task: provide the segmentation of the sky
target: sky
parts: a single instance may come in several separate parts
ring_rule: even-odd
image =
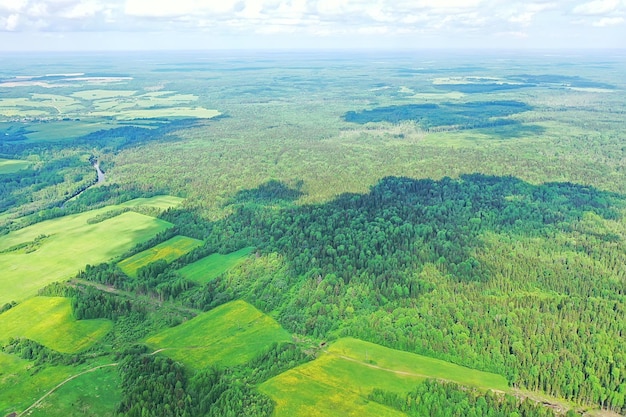
[[[0,51],[170,50],[257,49],[567,49],[626,48],[626,0],[356,0],[0,0]]]

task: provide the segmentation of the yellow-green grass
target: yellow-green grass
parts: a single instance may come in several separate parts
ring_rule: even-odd
[[[48,391],[70,376],[78,372],[75,368],[68,366],[62,366],[46,367],[33,374],[31,370],[33,363],[29,361],[21,359],[16,356],[0,352],[0,415],[4,416],[14,412],[19,412],[23,411],[41,397]]]
[[[83,415],[103,417],[116,417],[116,409],[121,399],[121,379],[118,370],[114,367],[104,367],[81,375],[65,384],[46,398],[27,414],[32,417],[40,416],[45,417],[63,417],[75,415]]]
[[[218,253],[212,254],[186,266],[178,271],[186,279],[200,283],[207,283],[223,273],[239,264],[253,251],[253,247],[247,247],[235,252],[224,255]]]
[[[221,115],[219,111],[211,109],[207,109],[202,107],[172,107],[168,108],[155,108],[137,109],[133,108],[117,110],[97,111],[90,113],[91,116],[98,117],[113,117],[117,120],[129,120],[155,118],[181,118],[185,117],[194,118],[211,118]]]
[[[85,90],[72,93],[70,96],[85,100],[99,100],[111,98],[123,97],[127,97],[135,95],[137,91],[121,90],[110,90],[95,89],[91,90]]]
[[[146,344],[155,350],[164,349],[161,353],[190,367],[198,369],[211,365],[231,366],[245,363],[276,342],[286,342],[291,340],[290,334],[279,325],[275,320],[261,312],[246,302],[238,300],[226,304],[198,316],[176,327],[167,329],[147,339]]]
[[[179,206],[183,202],[183,198],[167,195],[161,195],[148,198],[138,198],[128,201],[119,205],[122,207],[128,207],[132,208],[142,206],[151,207],[160,209],[165,210],[169,208],[173,208]]]
[[[10,338],[28,338],[57,351],[67,353],[74,353],[90,347],[107,334],[112,329],[112,322],[104,319],[86,320],[77,320],[72,316],[70,299],[61,297],[32,297],[0,315],[0,344],[7,343]]]
[[[365,401],[366,397],[373,389],[378,388],[402,394],[406,393],[427,378],[434,378],[458,383],[467,386],[505,391],[509,390],[505,378],[499,375],[474,370],[432,358],[391,349],[374,344],[346,337],[334,343],[316,360],[293,369],[267,381],[260,386],[260,390],[271,397],[276,403],[276,416],[335,415],[379,415],[380,411]]]
[[[160,260],[164,260],[169,263],[203,244],[202,240],[194,239],[189,237],[178,235],[149,249],[143,251],[121,261],[117,264],[125,274],[132,277],[136,276],[138,270],[142,267],[146,266],[151,263]]]
[[[24,169],[28,168],[30,166],[30,162],[22,160],[4,159],[0,157],[0,174],[13,173],[18,171]]]
[[[95,224],[87,224],[88,220],[120,206],[110,206],[101,209],[41,222],[0,237],[0,287],[0,305],[12,300],[20,301],[36,294],[38,289],[52,282],[70,278],[87,264],[96,264],[121,255],[137,244],[172,226],[171,223],[152,217],[132,212],[127,212]]]

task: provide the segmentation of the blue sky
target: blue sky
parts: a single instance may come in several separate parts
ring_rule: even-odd
[[[367,48],[378,49],[473,48],[549,48],[626,48],[626,0],[540,0],[534,1],[506,0],[0,0],[0,50],[120,50],[199,49]]]

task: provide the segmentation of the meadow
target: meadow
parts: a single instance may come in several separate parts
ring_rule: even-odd
[[[152,349],[161,351],[165,355],[188,366],[193,369],[200,369],[210,365],[230,366],[243,364],[276,342],[286,342],[291,340],[291,336],[272,318],[262,313],[246,302],[240,300],[228,303],[200,315],[180,325],[163,331],[146,339],[145,343]]]
[[[34,372],[34,363],[0,351],[0,415],[6,415],[12,412],[19,412],[24,410],[43,395],[49,390],[70,376],[78,372],[76,367],[66,366],[61,366],[47,367]]]
[[[0,174],[8,173],[12,173],[28,168],[31,164],[30,162],[21,160],[17,160],[0,158]]]
[[[3,272],[0,281],[4,289],[0,294],[0,305],[13,300],[20,301],[36,294],[38,289],[52,282],[67,279],[76,273],[87,264],[96,264],[121,255],[139,243],[170,227],[171,223],[131,211],[100,222],[89,224],[89,220],[117,208],[115,205],[46,221],[17,230],[0,237],[0,268]]]
[[[297,367],[267,381],[260,386],[260,391],[270,396],[276,403],[275,416],[290,416],[329,415],[333,416],[352,415],[356,416],[397,415],[395,410],[391,411],[382,406],[368,401],[367,397],[373,389],[379,388],[400,394],[408,392],[427,378],[451,381],[465,386],[502,391],[508,391],[507,382],[503,376],[478,371],[436,359],[391,349],[352,338],[342,338],[333,343],[314,361]]]
[[[136,254],[119,262],[118,265],[125,274],[131,277],[136,277],[139,269],[159,260],[164,260],[169,263],[194,249],[202,244],[202,241],[184,236],[179,235],[172,238],[153,247]]]
[[[88,373],[81,375],[65,384],[50,395],[28,413],[29,416],[54,417],[63,417],[77,414],[98,417],[113,417],[117,415],[116,409],[121,398],[120,377],[118,370],[114,367],[104,367]]]
[[[86,320],[76,320],[72,315],[70,299],[59,297],[32,297],[0,315],[0,345],[8,342],[10,338],[28,338],[54,350],[65,353],[76,353],[91,347],[103,338],[113,326],[111,321],[102,319]]]
[[[184,278],[201,284],[205,284],[225,272],[241,263],[254,249],[249,247],[223,255],[224,254],[215,253],[190,264],[178,270],[178,271]]]

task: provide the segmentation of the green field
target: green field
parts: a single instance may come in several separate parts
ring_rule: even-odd
[[[132,208],[141,206],[148,207],[157,208],[163,210],[176,207],[180,205],[184,199],[183,198],[167,195],[160,195],[156,196],[147,198],[137,198],[123,203],[118,206],[123,207],[128,207]]]
[[[224,255],[217,253],[212,254],[180,269],[179,272],[182,276],[189,280],[204,284],[214,279],[218,276],[237,265],[247,257],[254,249],[249,247]]]
[[[346,337],[334,343],[316,360],[288,371],[262,384],[260,390],[274,399],[277,405],[276,416],[317,415],[380,415],[380,410],[366,400],[368,394],[376,387],[401,394],[406,393],[426,378],[433,378],[455,382],[462,385],[502,391],[508,391],[506,379],[499,375],[474,370],[447,362],[423,356],[386,348],[372,343]]]
[[[43,395],[49,390],[70,376],[78,372],[75,367],[63,366],[47,367],[37,372],[32,372],[33,363],[29,361],[21,359],[15,356],[0,352],[0,415],[4,416],[12,412],[20,411],[24,410]]]
[[[160,260],[164,260],[170,262],[189,252],[203,243],[202,241],[184,236],[179,235],[172,238],[151,248],[136,254],[118,263],[121,270],[128,276],[136,276],[138,270],[142,267],[146,266],[151,263]]]
[[[82,375],[68,382],[49,396],[27,415],[31,416],[54,417],[62,417],[74,415],[83,415],[103,417],[116,417],[116,408],[121,399],[120,384],[120,376],[118,370],[114,367],[105,367]]]
[[[123,254],[135,245],[172,226],[168,222],[133,212],[127,212],[95,224],[88,224],[87,220],[91,219],[108,211],[119,208],[119,206],[109,206],[104,208],[41,222],[0,237],[0,284],[2,288],[0,295],[0,305],[12,300],[19,301],[36,294],[37,290],[52,282],[69,278],[86,265],[99,263]]]
[[[30,339],[57,351],[67,353],[75,353],[90,347],[103,337],[112,327],[112,322],[102,319],[77,321],[72,317],[70,299],[60,297],[33,297],[0,315],[0,345],[8,342],[10,338],[16,338],[21,337]]]
[[[147,339],[146,343],[154,350],[163,350],[163,354],[188,366],[199,369],[211,365],[231,366],[245,363],[275,342],[284,342],[292,340],[289,333],[285,330],[272,318],[262,313],[246,302],[239,300],[228,303],[196,317],[176,327],[168,329]]]
[[[13,173],[18,171],[24,169],[28,168],[30,166],[30,162],[21,160],[17,160],[0,158],[0,174]]]

